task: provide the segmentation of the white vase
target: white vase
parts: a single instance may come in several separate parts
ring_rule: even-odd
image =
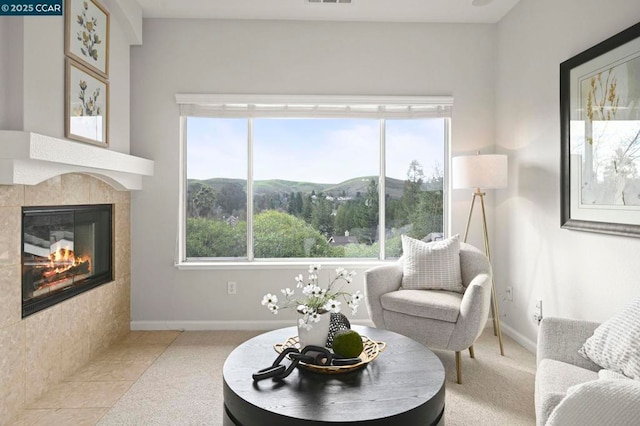
[[[298,333],[300,345],[300,349],[310,345],[325,347],[326,345],[328,335],[330,326],[330,313],[320,315],[320,322],[312,322],[308,323],[313,327],[309,330],[298,324]]]

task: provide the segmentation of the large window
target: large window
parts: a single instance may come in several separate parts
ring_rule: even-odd
[[[349,103],[333,98],[318,100],[296,98],[294,102],[261,102],[213,97],[205,101],[178,94],[182,114],[183,174],[181,261],[237,261],[332,258],[371,259],[397,258],[401,253],[400,235],[405,234],[418,238],[439,239],[444,234],[445,174],[448,141],[450,98],[385,98],[374,101],[369,98],[351,98]]]

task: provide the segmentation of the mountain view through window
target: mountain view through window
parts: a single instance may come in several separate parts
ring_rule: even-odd
[[[401,233],[418,238],[439,239],[443,232],[443,192],[447,118],[400,119],[338,118],[233,118],[187,117],[186,124],[186,258],[246,259],[319,258],[393,258],[401,255]]]

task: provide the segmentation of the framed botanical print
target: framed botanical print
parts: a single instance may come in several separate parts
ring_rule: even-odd
[[[65,55],[81,63],[104,78],[108,78],[109,54],[109,36],[110,14],[97,0],[65,0]]]
[[[570,229],[640,237],[640,22],[560,64],[561,159],[561,227]]]
[[[83,65],[67,57],[66,62],[65,103],[65,137],[76,140],[108,147],[109,82]]]

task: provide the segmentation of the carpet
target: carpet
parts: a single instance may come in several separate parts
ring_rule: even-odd
[[[115,425],[222,425],[222,366],[229,353],[239,344],[262,332],[256,331],[189,331],[182,333],[158,358],[107,413],[98,424],[102,426]],[[434,351],[442,361],[446,370],[446,395],[445,422],[447,426],[466,425],[535,425],[534,398],[535,356],[509,338],[504,336],[505,356],[500,356],[498,342],[491,329],[487,329],[474,345],[476,358],[470,359],[467,351],[463,356],[463,385],[458,385],[455,380],[455,360],[453,352]]]

